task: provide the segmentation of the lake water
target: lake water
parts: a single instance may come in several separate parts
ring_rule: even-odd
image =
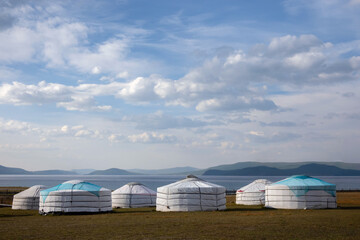
[[[30,187],[34,185],[45,185],[49,187],[55,186],[66,181],[76,179],[83,180],[114,190],[130,182],[139,182],[154,190],[158,187],[183,179],[186,176],[172,175],[0,175],[0,186],[15,186]],[[256,176],[200,176],[200,178],[210,182],[224,186],[229,190],[235,190],[240,188],[259,178],[265,178],[273,182],[281,180],[288,176],[266,176],[262,177]],[[348,176],[321,176],[320,179],[330,183],[336,184],[337,190],[360,190],[360,177]]]

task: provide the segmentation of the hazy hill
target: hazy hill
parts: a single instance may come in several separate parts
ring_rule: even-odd
[[[225,170],[210,169],[205,171],[203,175],[215,175],[238,176],[279,176],[300,175],[323,176],[360,176],[360,170],[344,169],[333,166],[330,166],[322,164],[317,164],[313,163],[309,164],[303,165],[299,167],[290,169],[282,169],[264,166],[252,167],[245,168],[241,169]]]
[[[42,171],[34,171],[30,172],[30,174],[37,175],[77,175],[77,173],[72,171],[58,170],[44,170]]]
[[[0,174],[31,174],[31,172],[25,170],[20,168],[13,168],[7,167],[0,165]]]
[[[72,169],[71,171],[78,173],[76,174],[84,175],[88,174],[94,171],[96,171],[96,169]]]
[[[87,175],[137,175],[140,173],[135,173],[127,171],[122,169],[114,168],[109,168],[111,169],[103,170],[97,170],[90,173]]]
[[[33,175],[74,175],[78,174],[76,172],[60,170],[52,170],[34,171],[28,171],[21,168],[13,168],[7,167],[0,165],[0,174],[14,174]]]
[[[149,170],[145,169],[128,169],[128,171],[138,173],[151,175],[152,174],[157,175],[155,174],[163,175],[170,174],[168,175],[175,174],[185,174],[200,170],[200,169],[192,167],[187,166],[185,167],[180,167],[161,169],[153,169]]]
[[[304,165],[313,164],[317,164],[330,166],[334,166],[339,168],[346,169],[360,170],[360,163],[356,163],[334,162],[318,162],[315,161],[311,162],[240,162],[232,164],[220,165],[208,168],[209,169],[200,170],[192,173],[194,174],[201,175],[205,173],[206,171],[211,170],[236,170],[253,167],[258,167],[262,166],[267,167],[281,169],[288,169],[297,168]]]

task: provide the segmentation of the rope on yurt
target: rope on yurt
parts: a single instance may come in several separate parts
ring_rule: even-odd
[[[129,204],[129,208],[133,207],[132,206],[131,203],[132,205],[132,190],[134,185],[130,185],[130,193]]]
[[[33,209],[35,206],[34,205],[36,201],[36,195],[37,197],[39,190],[40,192],[40,188],[37,188],[33,195],[31,199],[31,202],[30,209]]]
[[[100,194],[100,190],[98,196],[97,194],[99,207],[98,211],[101,212],[101,203]]]
[[[149,197],[150,197],[151,204],[153,204],[152,195],[150,191],[144,186],[144,188],[143,189],[149,193]]]
[[[73,189],[75,186],[75,184],[72,184],[71,193],[71,195],[70,198],[71,196],[70,200],[71,198],[70,204],[70,208],[72,208],[73,196]],[[62,201],[63,203],[64,206],[65,201]],[[64,207],[65,206],[61,207],[64,208]]]
[[[171,189],[167,188],[166,201],[166,202],[167,209],[171,209],[170,208],[168,201],[170,200],[168,200],[170,192],[169,194],[169,190]]]
[[[203,211],[202,205],[201,190],[200,186],[197,185],[196,182],[192,182],[198,187],[199,191],[199,193],[200,207],[201,211]]]
[[[218,207],[219,207],[218,202],[218,191],[216,189],[216,204],[217,210],[219,210]]]

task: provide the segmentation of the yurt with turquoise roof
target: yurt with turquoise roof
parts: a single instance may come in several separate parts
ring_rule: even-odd
[[[137,182],[130,182],[112,192],[112,208],[129,208],[150,207],[156,205],[156,192],[142,184]]]
[[[15,194],[13,198],[12,209],[17,210],[21,209],[22,210],[38,210],[39,208],[39,202],[40,190],[44,190],[48,187],[41,185],[35,185],[17,194]]]
[[[40,192],[39,212],[42,214],[53,213],[70,213],[75,212],[79,213],[84,212],[106,212],[112,210],[111,201],[111,190],[102,187],[91,183],[80,180],[72,180],[63,183],[51,188],[44,190]]]
[[[296,175],[274,183],[265,187],[265,207],[281,209],[312,209],[335,208],[337,207],[336,196],[336,185],[324,181],[320,179],[302,175]]]
[[[265,203],[265,186],[271,184],[270,180],[264,179],[258,179],[241,188],[236,191],[236,204],[249,205],[264,205]]]
[[[226,188],[222,186],[205,181],[193,175],[189,175],[184,179],[174,183],[157,188],[156,210],[164,212],[175,211],[205,211],[226,210]]]

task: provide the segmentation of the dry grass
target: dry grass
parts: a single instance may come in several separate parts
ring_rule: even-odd
[[[154,208],[124,209],[117,209],[112,213],[88,215],[75,215],[41,216],[35,211],[14,211],[9,208],[0,208],[0,239],[128,239],[358,239],[360,235],[360,192],[355,193],[338,193],[340,209],[314,210],[276,210],[266,209],[259,206],[250,207],[235,205],[233,196],[228,196],[228,210],[219,212],[188,212],[168,213],[156,212]]]
[[[337,192],[337,200],[338,204],[344,207],[345,206],[354,206],[359,205],[360,201],[360,193],[358,192]]]
[[[0,187],[0,204],[12,204],[13,195],[22,191],[28,188],[24,187]]]

